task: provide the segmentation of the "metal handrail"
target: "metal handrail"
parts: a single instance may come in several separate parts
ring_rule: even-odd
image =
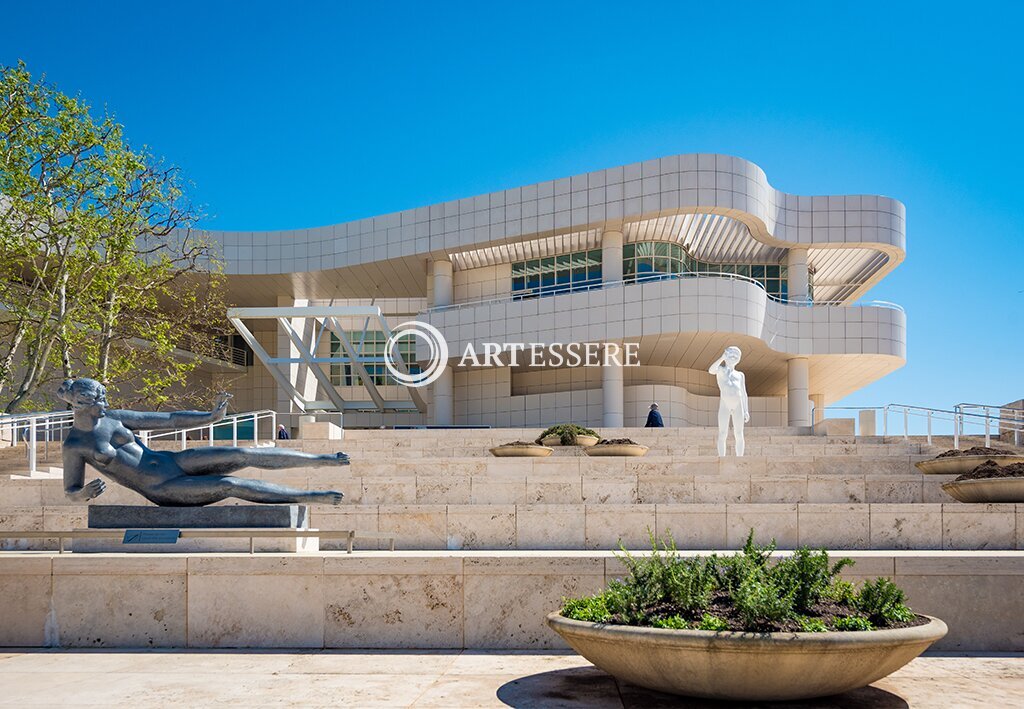
[[[698,273],[688,272],[676,274],[655,274],[642,276],[629,280],[603,281],[557,292],[551,292],[517,296],[513,294],[505,296],[455,303],[427,308],[424,312],[429,313],[474,306],[512,302],[555,295],[561,295],[626,286],[649,282],[690,278],[724,278],[743,281],[753,284],[762,290],[770,301],[780,304],[798,307],[817,307],[822,306],[845,307],[878,307],[905,312],[904,308],[898,304],[887,301],[859,301],[855,303],[848,303],[842,300],[826,301],[816,301],[809,299],[799,299],[781,298],[768,293],[762,283],[755,279],[738,274],[719,272]]]
[[[270,410],[260,410],[229,415],[214,423],[177,429],[139,431],[139,436],[142,441],[147,444],[155,439],[168,438],[179,440],[181,450],[187,449],[188,439],[188,434],[198,432],[206,432],[208,441],[213,442],[215,429],[230,426],[232,431],[232,446],[237,448],[239,440],[238,436],[239,424],[246,423],[251,420],[253,425],[253,435],[252,442],[255,447],[259,441],[259,426],[261,421],[265,421],[269,419],[271,432],[269,440],[273,441],[277,428],[277,412]]]
[[[1,437],[6,439],[9,432],[9,447],[17,446],[23,439],[26,444],[26,461],[31,475],[38,471],[39,455],[38,444],[42,435],[44,458],[49,459],[49,445],[52,440],[63,440],[63,431],[70,427],[74,417],[72,411],[60,411],[7,415],[0,417],[0,433],[5,434]]]
[[[909,440],[909,417],[913,415],[927,419],[927,442],[931,445],[933,437],[933,419],[948,420],[953,423],[953,440],[954,448],[959,448],[960,440],[965,435],[965,427],[968,422],[985,426],[985,447],[991,447],[991,426],[995,422],[1001,431],[1003,423],[1007,424],[1006,428],[1014,432],[1014,445],[1021,445],[1021,436],[1024,431],[1024,421],[1017,417],[1009,418],[994,415],[987,411],[983,413],[972,413],[961,408],[966,405],[958,405],[952,409],[942,409],[894,403],[881,406],[863,407],[825,407],[825,410],[882,411],[882,419],[883,436],[888,436],[888,419],[890,411],[903,412],[903,439]]]

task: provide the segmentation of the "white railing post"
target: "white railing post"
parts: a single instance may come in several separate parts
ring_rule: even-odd
[[[255,411],[253,414],[253,445],[255,448],[258,444],[258,415]]]
[[[187,446],[187,437],[186,430],[182,429],[180,432],[180,449],[185,450]]]
[[[271,425],[271,432],[272,439],[276,441],[277,435],[277,411],[270,411]]]
[[[238,447],[238,421],[237,416],[232,419],[232,447]]]
[[[985,446],[990,448],[991,442],[990,425],[989,408],[985,406],[984,410],[985,414]]]
[[[959,449],[960,418],[960,414],[958,412],[954,414],[953,422],[954,420],[953,443],[954,449]]]
[[[930,409],[927,413],[927,444],[930,445],[932,444],[932,412]]]
[[[214,445],[214,425],[210,424],[208,428],[209,445]]]
[[[139,432],[139,437],[143,445],[149,446],[150,436],[150,431],[146,430]]]
[[[907,407],[904,407],[903,410],[904,441],[909,441],[909,412]]]
[[[36,429],[37,423],[37,419],[33,417],[29,419],[28,446],[28,454],[29,474],[32,475],[37,472],[37,433]]]
[[[887,432],[888,412],[889,406],[887,405],[883,407],[883,438],[887,437]]]

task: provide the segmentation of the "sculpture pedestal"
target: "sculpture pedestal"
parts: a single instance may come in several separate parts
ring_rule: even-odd
[[[300,530],[309,528],[309,514],[307,505],[240,505],[197,507],[172,507],[109,505],[93,505],[88,508],[88,529],[128,529],[141,530],[164,529],[279,529]],[[205,538],[180,538],[173,544],[153,544],[123,543],[122,538],[100,539],[74,539],[72,545],[72,552],[169,553],[196,552],[250,552],[249,538],[238,537],[230,538],[209,537]],[[306,552],[320,550],[317,537],[265,537],[254,539],[254,550],[264,552]]]

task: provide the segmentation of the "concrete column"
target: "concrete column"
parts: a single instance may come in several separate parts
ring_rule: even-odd
[[[453,296],[453,266],[451,261],[443,260],[433,260],[433,307],[447,306],[452,304]]]
[[[615,364],[601,367],[603,380],[602,386],[603,396],[603,419],[602,426],[607,427],[620,428],[624,426],[624,376],[623,367]]]
[[[824,403],[823,394],[812,394],[810,397],[810,402],[813,406],[813,421],[815,425],[821,423],[825,417]]]
[[[811,425],[809,413],[809,359],[805,357],[795,357],[788,360],[788,426],[807,426]]]
[[[454,380],[453,371],[450,366],[445,366],[441,375],[433,384],[432,421],[434,425],[452,425],[454,421],[454,388],[453,384]]]
[[[306,400],[316,400],[318,384],[315,377],[305,364],[292,362],[288,366],[288,376],[291,383]],[[277,339],[277,357],[294,359],[299,357],[299,350],[282,327],[278,326]],[[313,345],[313,328],[310,319],[293,318],[290,323],[299,334],[306,347],[312,349]],[[284,390],[278,388],[276,410],[280,412],[295,412],[299,409]],[[296,299],[286,296],[278,296],[277,305],[283,307],[304,307],[310,304],[308,299]],[[295,424],[296,420],[284,421],[286,426]]]
[[[611,227],[604,230],[602,236],[602,282],[608,283],[621,281],[623,276],[622,264],[623,256],[623,233],[620,227]]]
[[[808,252],[807,248],[790,248],[787,255],[788,277],[788,296],[791,301],[805,302],[809,299]]]
[[[858,436],[876,436],[876,412],[872,409],[868,409],[859,411]]]

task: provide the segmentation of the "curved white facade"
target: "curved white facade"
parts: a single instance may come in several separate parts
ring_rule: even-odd
[[[626,404],[637,387],[674,387],[667,395],[694,401],[706,396],[706,366],[725,344],[740,344],[752,396],[765,412],[787,412],[788,423],[802,423],[801,406],[788,406],[791,373],[806,372],[809,395],[819,408],[902,366],[906,352],[906,318],[899,308],[851,305],[904,259],[905,211],[900,201],[880,196],[795,196],[773,188],[759,166],[731,156],[700,154],[673,156],[327,227],[279,232],[209,232],[222,245],[232,297],[239,306],[276,306],[296,303],[377,304],[392,325],[411,316],[432,323],[444,332],[454,359],[469,342],[639,342],[642,367],[625,375]],[[452,413],[407,414],[349,415],[352,423],[422,422],[527,425],[558,422],[567,418],[594,423],[608,384],[566,369],[544,373],[545,391],[535,392],[537,373],[519,369],[489,373],[454,370],[442,396]],[[670,422],[695,423],[705,405],[679,403],[687,412],[667,412]],[[668,273],[665,258],[628,255],[662,253],[661,243],[670,243],[683,266]],[[590,263],[589,281],[577,283],[578,263]],[[779,423],[775,414],[757,415],[753,423]],[[552,399],[533,410],[531,396]],[[634,274],[630,269],[641,266],[655,273]]]

